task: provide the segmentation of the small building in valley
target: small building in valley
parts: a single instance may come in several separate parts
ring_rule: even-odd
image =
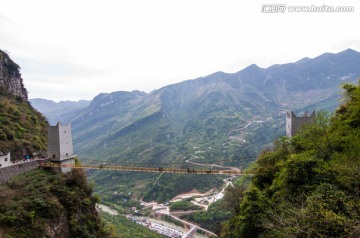
[[[10,152],[9,152],[6,154],[4,155],[1,151],[0,154],[0,168],[6,167],[11,165],[12,164],[11,161]]]

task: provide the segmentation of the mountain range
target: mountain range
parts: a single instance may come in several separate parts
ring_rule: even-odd
[[[29,100],[32,106],[45,115],[47,119],[51,125],[54,125],[59,121],[66,123],[63,118],[63,117],[67,118],[72,117],[72,112],[76,112],[79,109],[87,107],[90,103],[91,102],[86,100],[74,101],[65,101],[55,102],[51,100],[43,99],[39,98],[35,98]]]
[[[83,107],[53,119],[71,122],[76,153],[87,161],[115,163],[146,163],[150,164],[169,163],[179,163],[185,167],[188,160],[206,163],[213,163],[243,167],[253,160],[261,149],[270,144],[277,137],[285,134],[285,110],[292,110],[299,114],[308,111],[324,109],[330,111],[334,110],[339,104],[341,83],[354,82],[360,77],[360,52],[349,49],[336,54],[326,53],[312,59],[304,58],[294,63],[275,65],[265,68],[261,68],[254,64],[234,73],[217,72],[207,76],[163,87],[148,94],[140,91],[126,92],[122,91],[97,95],[87,107]],[[105,175],[99,173],[93,177],[97,181],[103,180]],[[48,116],[44,109],[33,102],[33,106]]]

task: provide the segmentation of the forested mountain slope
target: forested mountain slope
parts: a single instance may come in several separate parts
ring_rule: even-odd
[[[360,86],[345,84],[345,102],[339,107],[334,115],[319,111],[316,122],[303,128],[300,133],[291,139],[283,138],[276,141],[274,148],[262,152],[257,160],[257,165],[251,187],[246,191],[240,204],[240,208],[237,215],[228,223],[224,226],[222,236],[229,237],[359,237],[360,233],[360,134]]]

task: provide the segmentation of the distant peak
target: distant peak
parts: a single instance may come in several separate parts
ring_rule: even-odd
[[[336,56],[346,56],[355,55],[359,55],[360,53],[354,50],[349,48],[350,49],[347,49],[343,51],[336,53],[325,53],[315,58],[315,59],[318,58],[326,58]]]
[[[134,90],[130,92],[133,93],[134,93],[142,95],[147,95],[147,93],[143,91],[138,90]]]
[[[360,53],[350,48],[347,49],[343,51],[346,52],[353,52]]]
[[[247,67],[242,70],[244,71],[253,71],[262,70],[262,68],[261,68],[255,64],[252,64]]]
[[[221,76],[225,74],[227,74],[221,71],[218,71],[214,73],[207,76],[208,77],[217,76]]]
[[[326,58],[336,55],[335,53],[331,53],[327,52],[328,53],[324,53],[314,58],[315,59]]]
[[[246,68],[251,68],[262,69],[260,67],[255,64],[252,64],[250,65]]]
[[[350,48],[347,49],[338,53],[337,54],[337,55],[350,54],[360,54],[360,53]]]

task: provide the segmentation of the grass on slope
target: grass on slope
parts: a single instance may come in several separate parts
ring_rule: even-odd
[[[1,86],[0,88],[0,151],[4,152],[11,151],[12,158],[18,159],[22,158],[23,149],[27,154],[31,154],[34,152],[45,151],[47,146],[47,123],[45,119],[41,114],[31,107],[29,103],[23,100],[19,97],[16,97],[5,92],[5,91]]]

